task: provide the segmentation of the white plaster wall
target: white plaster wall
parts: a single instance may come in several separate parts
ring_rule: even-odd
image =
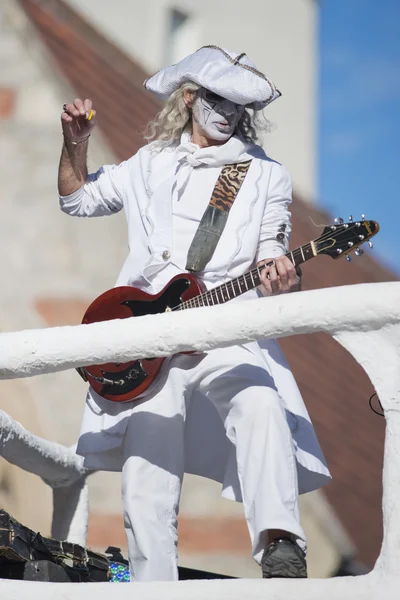
[[[151,73],[164,66],[169,59],[170,43],[168,36],[169,13],[170,9],[178,9],[191,16],[186,32],[178,44],[178,59],[204,45],[214,44],[240,52],[246,52],[259,68],[271,77],[284,95],[264,112],[272,122],[275,130],[265,138],[265,148],[272,157],[284,163],[292,175],[296,190],[308,200],[314,199],[316,191],[316,142],[317,100],[316,96],[317,72],[317,1],[309,0],[200,0],[153,0],[146,2],[142,0],[67,0],[70,5],[81,13],[100,30],[140,63]]]
[[[373,575],[358,577],[344,577],[327,580],[287,580],[282,579],[264,580],[225,580],[137,583],[132,585],[103,583],[99,584],[93,583],[86,584],[38,583],[6,581],[2,582],[2,597],[6,600],[74,600],[109,600],[111,593],[113,600],[183,600],[266,600],[347,600],[398,600],[399,577],[378,578]]]

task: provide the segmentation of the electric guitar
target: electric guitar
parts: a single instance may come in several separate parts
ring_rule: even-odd
[[[111,289],[100,295],[88,308],[82,320],[83,324],[119,319],[220,304],[224,303],[260,285],[261,271],[268,265],[263,265],[254,268],[243,275],[207,291],[201,280],[191,273],[178,274],[157,295],[151,295],[130,286],[122,286]],[[85,367],[76,370],[102,398],[117,402],[132,401],[144,392],[157,377],[165,358],[139,359],[126,363],[110,363]],[[325,227],[322,234],[314,240],[286,254],[293,264],[297,266],[318,255],[325,254],[337,259],[348,254],[355,249],[358,256],[364,252],[359,246],[367,241],[372,248],[371,238],[379,232],[378,222],[366,220],[344,223],[342,219],[335,219],[335,224]]]

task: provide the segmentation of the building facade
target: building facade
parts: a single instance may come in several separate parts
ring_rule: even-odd
[[[291,174],[296,191],[308,202],[316,197],[316,186],[317,60],[317,28],[318,6],[316,0],[248,0],[244,3],[240,0],[153,0],[146,2],[139,0],[67,0],[69,4],[149,72],[153,73],[168,64],[176,62],[202,46],[212,44],[241,53],[245,51],[258,68],[272,79],[282,93],[282,97],[266,109],[265,115],[271,124],[271,130],[264,140],[265,149],[272,157],[285,165]]]

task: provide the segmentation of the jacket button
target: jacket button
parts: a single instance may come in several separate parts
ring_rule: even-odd
[[[167,250],[166,250],[162,253],[162,257],[166,262],[170,257],[171,256],[169,251]]]

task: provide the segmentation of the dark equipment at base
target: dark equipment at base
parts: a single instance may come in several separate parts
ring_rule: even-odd
[[[179,580],[187,580],[210,579],[236,579],[236,577],[225,575],[218,574],[211,572],[194,569],[179,566],[178,568]]]
[[[57,564],[46,560],[35,561],[12,563],[6,563],[0,564],[0,579],[8,579],[43,582],[80,582],[81,579],[78,573],[64,565]]]
[[[23,563],[8,563],[0,564],[0,579],[13,579],[30,581],[51,582],[66,582],[77,583],[83,581],[89,581],[86,579],[82,579],[80,574],[64,565],[59,565],[49,561],[43,560],[41,561],[30,561]],[[178,567],[179,576],[179,580],[221,579],[233,579],[233,577],[200,570],[182,567]]]
[[[117,562],[126,568],[127,562],[114,561],[114,555],[96,553],[77,544],[44,537],[21,524],[5,511],[0,509],[0,578],[23,579],[27,580],[46,581],[105,582],[111,579],[111,563]]]
[[[120,549],[112,546],[108,547],[104,554],[94,552],[77,544],[46,538],[22,525],[4,510],[0,510],[0,579],[9,579],[48,582],[106,582],[111,581],[113,568],[127,569],[128,561],[122,556]],[[232,579],[232,577],[194,569],[179,567],[179,580],[198,579]]]

